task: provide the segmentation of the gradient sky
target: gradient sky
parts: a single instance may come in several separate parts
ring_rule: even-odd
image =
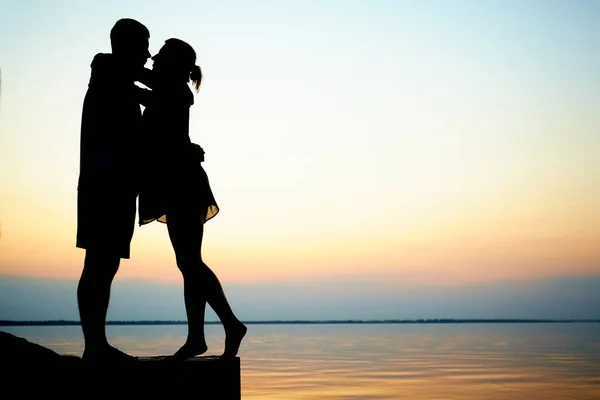
[[[75,248],[76,204],[81,108],[94,54],[110,51],[109,30],[122,17],[136,18],[151,30],[150,53],[154,54],[169,37],[181,38],[196,48],[205,79],[191,111],[191,137],[206,150],[205,166],[222,213],[206,225],[203,256],[233,295],[232,301],[244,318],[368,318],[524,316],[600,318],[600,2],[594,1],[286,1],[0,1],[0,278],[4,292],[14,296],[0,303],[0,319],[77,318],[75,298],[56,295],[74,292],[85,251]],[[181,282],[164,224],[136,227],[130,260],[124,260],[115,285],[131,289],[112,303],[111,314],[120,319],[150,318],[139,305],[176,304],[160,318],[184,316],[179,290]]]

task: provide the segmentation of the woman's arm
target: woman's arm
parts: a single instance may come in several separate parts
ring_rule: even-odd
[[[154,87],[154,82],[153,77],[152,70],[151,70],[147,68],[142,68],[139,73],[138,80],[141,83],[151,89],[155,88]]]
[[[145,107],[149,106],[153,99],[153,95],[151,90],[145,89],[140,87],[136,85],[136,95],[138,103],[139,103]],[[153,89],[152,71],[146,68],[142,68],[138,74],[137,81],[141,83],[151,89]]]
[[[146,89],[136,86],[135,89],[135,93],[137,101],[137,102],[145,107],[147,107],[151,104],[154,99],[154,96],[151,90]]]

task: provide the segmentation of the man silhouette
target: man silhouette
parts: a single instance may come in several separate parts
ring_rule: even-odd
[[[109,345],[105,329],[111,284],[119,267],[121,257],[127,260],[130,256],[130,243],[133,235],[136,217],[137,183],[136,169],[137,165],[136,152],[141,129],[140,88],[134,84],[149,57],[149,30],[136,20],[126,18],[118,20],[110,32],[112,54],[96,54],[91,65],[91,76],[83,104],[80,149],[80,168],[77,203],[77,235],[76,246],[86,250],[84,264],[77,291],[78,304],[85,345],[82,360],[94,362],[109,362],[134,361],[135,358]]]

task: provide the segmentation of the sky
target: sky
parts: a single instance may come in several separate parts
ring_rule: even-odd
[[[78,319],[75,291],[85,252],[75,247],[80,111],[94,54],[110,52],[109,30],[120,17],[136,18],[150,29],[150,53],[155,54],[168,37],[182,38],[194,47],[205,78],[191,110],[190,136],[206,150],[205,166],[221,212],[204,227],[203,258],[220,278],[239,319],[508,318],[600,318],[600,51],[600,3],[593,1],[514,0],[500,1],[294,1],[83,1],[0,0],[0,319]],[[109,319],[185,319],[180,277],[164,224],[154,223],[135,229],[131,260],[123,260],[113,288]]]

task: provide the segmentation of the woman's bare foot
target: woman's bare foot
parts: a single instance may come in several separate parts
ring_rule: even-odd
[[[224,353],[220,356],[223,358],[232,358],[236,356],[238,352],[242,340],[247,332],[247,328],[241,321],[237,321],[229,327],[225,329],[226,338],[225,341],[225,346]]]
[[[204,339],[198,340],[194,340],[189,338],[186,342],[176,353],[169,357],[170,361],[182,361],[193,357],[198,356],[206,352],[208,348]]]
[[[109,346],[100,348],[86,349],[82,356],[82,361],[91,364],[112,364],[127,365],[138,361],[137,357],[129,355],[116,348]]]

